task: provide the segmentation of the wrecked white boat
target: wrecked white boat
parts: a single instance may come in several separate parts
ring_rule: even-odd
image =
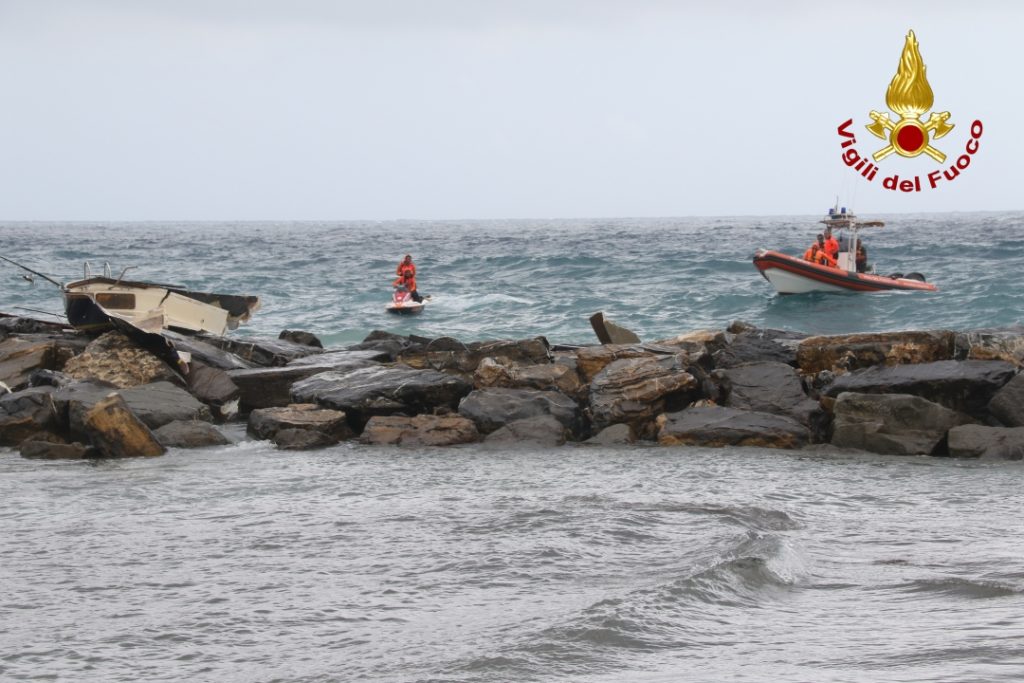
[[[259,298],[254,296],[232,295],[191,291],[180,285],[124,280],[124,272],[116,279],[107,271],[101,276],[92,276],[87,267],[85,278],[62,285],[66,315],[71,325],[81,330],[98,331],[111,327],[110,318],[115,316],[145,331],[156,332],[166,329],[189,333],[204,332],[220,336],[246,322],[260,306]]]

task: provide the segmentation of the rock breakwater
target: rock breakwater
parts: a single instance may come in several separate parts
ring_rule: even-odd
[[[345,441],[415,447],[497,443],[545,447],[589,443],[804,448],[822,444],[886,454],[1020,459],[1024,453],[1024,416],[1021,411],[1024,328],[959,331],[914,331],[821,337],[758,328],[737,321],[726,329],[689,332],[657,342],[558,346],[542,338],[464,343],[450,337],[430,338],[374,332],[358,345],[325,349],[313,334],[290,330],[268,340],[168,334],[164,335],[189,362],[174,368],[117,331],[92,339],[63,326],[5,315],[0,320],[0,444],[31,458],[156,456],[171,448],[195,448],[223,443],[217,424],[245,421],[250,438],[270,440],[284,450],[319,448]]]

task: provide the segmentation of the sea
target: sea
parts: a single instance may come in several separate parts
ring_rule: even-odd
[[[596,681],[988,682],[1024,680],[1024,463],[888,456],[817,447],[800,451],[652,446],[529,448],[386,448],[347,443],[323,450],[287,453],[246,437],[243,425],[228,425],[229,446],[117,461],[33,461],[0,447],[0,681],[380,681],[415,682]],[[544,336],[553,344],[595,344],[588,317],[599,310],[648,341],[743,320],[761,327],[820,334],[919,329],[976,329],[1018,325],[1024,317],[1024,212],[869,216],[887,225],[862,231],[870,260],[880,274],[922,272],[940,291],[778,296],[750,263],[759,247],[800,255],[821,228],[814,215],[638,219],[162,223],[0,223],[0,255],[62,283],[91,272],[261,298],[262,309],[232,335],[276,338],[282,329],[312,331],[330,348],[358,342],[373,330],[473,340]],[[50,320],[62,312],[58,288],[0,260],[0,311]],[[422,316],[396,318],[385,313],[396,264],[408,252],[417,263],[420,292],[431,297]]]

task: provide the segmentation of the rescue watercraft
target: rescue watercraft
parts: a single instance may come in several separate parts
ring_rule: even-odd
[[[937,287],[925,281],[925,277],[919,273],[880,275],[873,272],[858,272],[856,261],[857,246],[860,242],[858,232],[860,228],[885,226],[881,221],[858,222],[855,215],[836,205],[821,222],[839,234],[840,249],[836,266],[823,265],[771,250],[759,249],[753,258],[753,264],[779,294],[795,294],[811,292],[876,292],[900,290],[937,291]]]

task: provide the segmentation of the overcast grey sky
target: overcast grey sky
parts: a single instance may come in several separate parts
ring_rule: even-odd
[[[1024,2],[706,3],[651,0],[365,0],[0,0],[0,220],[331,219],[666,216],[818,213],[839,196],[862,213],[1021,209],[1021,50]],[[953,160],[962,152],[974,118],[985,123],[979,151],[959,178],[938,189],[904,196],[864,181],[842,164],[836,126],[852,116],[859,150],[866,155],[885,145],[864,130],[870,109],[886,111],[885,94],[909,28],[917,33],[938,111],[949,110],[956,129],[934,144]],[[882,174],[921,175],[939,166],[927,157],[905,159],[894,156],[881,163]]]

